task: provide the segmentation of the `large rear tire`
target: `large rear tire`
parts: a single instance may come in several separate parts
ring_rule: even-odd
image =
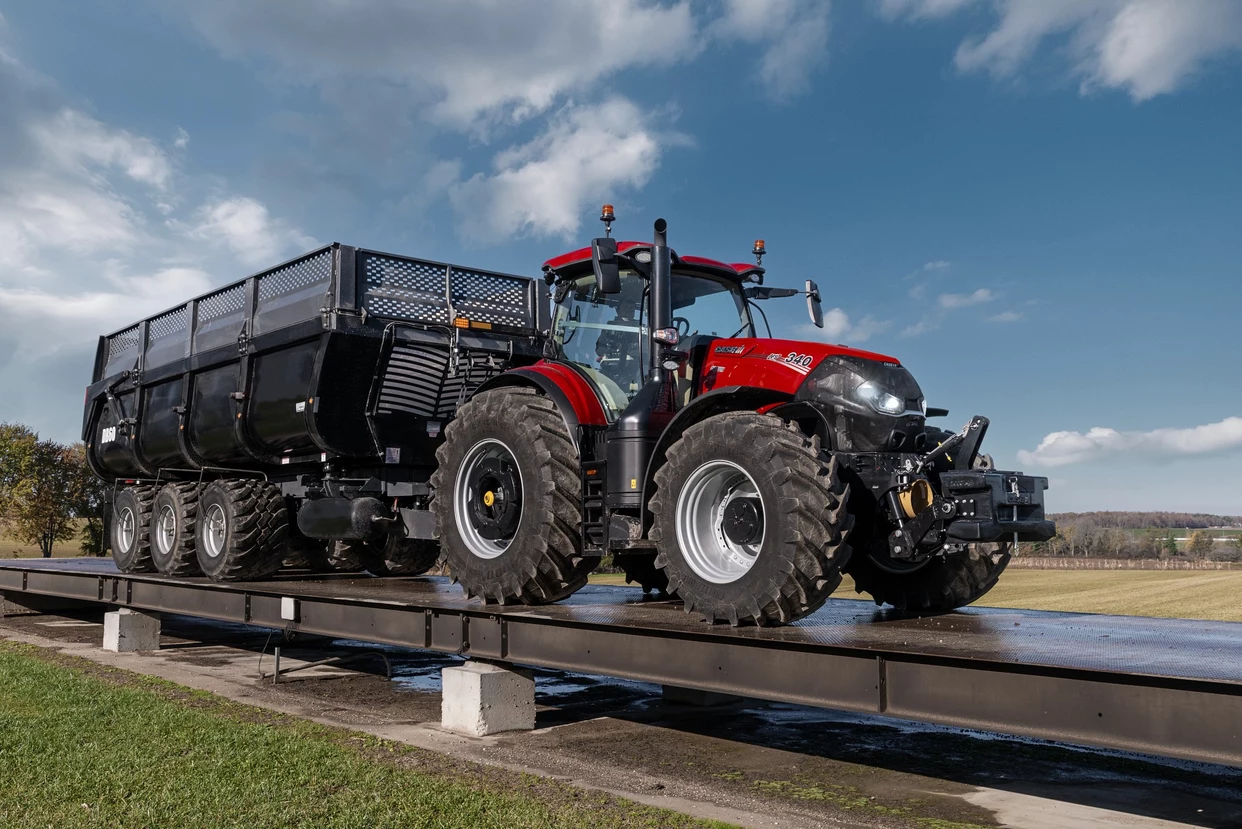
[[[150,523],[151,555],[154,566],[160,573],[170,576],[191,576],[201,573],[195,547],[199,484],[192,482],[166,484],[154,498]]]
[[[686,612],[698,611],[710,622],[780,624],[792,622],[819,609],[841,580],[841,568],[850,556],[848,537],[854,520],[847,508],[848,488],[841,480],[835,458],[821,456],[818,439],[805,436],[795,425],[751,411],[720,414],[690,427],[668,451],[666,464],[655,475],[657,490],[650,504],[655,520],[652,535],[660,552],[655,562],[668,575],[669,587],[684,600]]]
[[[561,600],[582,587],[599,559],[581,554],[581,485],[578,454],[556,405],[530,388],[508,387],[476,394],[447,426],[445,443],[437,451],[438,467],[432,479],[435,494],[433,503],[442,550],[452,576],[470,596],[489,602],[539,604]]]
[[[155,488],[144,485],[125,487],[116,496],[113,506],[112,529],[112,555],[118,569],[124,573],[156,572],[156,568],[151,556],[150,535],[150,526],[152,506],[155,495]]]
[[[196,545],[199,564],[204,574],[215,581],[238,581],[263,579],[275,574],[281,567],[288,534],[288,513],[280,489],[267,481],[248,479],[223,479],[208,484],[200,495]]]

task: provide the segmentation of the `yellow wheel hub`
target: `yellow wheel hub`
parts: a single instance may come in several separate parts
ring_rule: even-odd
[[[495,496],[494,492],[489,490],[483,494],[483,503],[488,507],[492,507],[495,501]]]

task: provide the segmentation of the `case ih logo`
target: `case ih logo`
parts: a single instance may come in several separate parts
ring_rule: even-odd
[[[787,354],[771,353],[766,356],[766,360],[777,362],[802,374],[808,374],[814,358],[811,355],[799,354],[795,352],[791,352]]]
[[[741,354],[746,350],[746,346],[736,345],[732,345],[730,346],[718,346],[714,349],[715,353],[724,354]]]

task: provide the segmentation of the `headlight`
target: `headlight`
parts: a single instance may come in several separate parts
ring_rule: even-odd
[[[856,390],[857,395],[879,413],[895,416],[905,413],[905,401],[901,398],[882,388],[874,382],[868,381],[858,386]]]

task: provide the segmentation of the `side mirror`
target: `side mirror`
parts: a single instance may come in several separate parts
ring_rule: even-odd
[[[824,324],[821,300],[818,288],[815,282],[811,280],[807,280],[805,284],[805,290],[807,297],[808,310],[811,321],[817,328],[823,328]]]
[[[610,237],[595,238],[592,243],[592,262],[597,288],[601,294],[615,294],[620,293],[621,287],[617,254],[617,240]]]

